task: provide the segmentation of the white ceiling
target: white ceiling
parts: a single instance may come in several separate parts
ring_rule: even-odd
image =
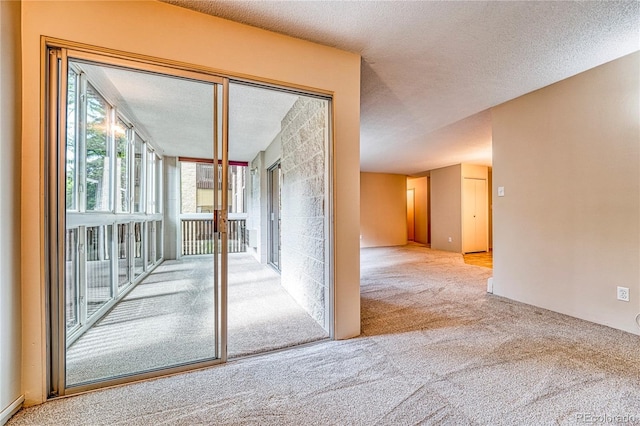
[[[357,53],[362,54],[361,109],[361,169],[367,171],[414,174],[460,162],[491,164],[491,118],[489,108],[640,49],[640,2],[482,1],[238,1],[165,0],[172,4]]]
[[[165,155],[198,158],[213,158],[213,85],[207,83],[148,73],[84,63],[77,63],[103,95],[112,103],[116,104],[128,120],[136,125],[142,136],[152,141],[152,145]],[[281,120],[299,96],[274,90],[231,83],[229,89],[229,159],[237,161],[251,161],[259,151],[265,150],[281,129]]]

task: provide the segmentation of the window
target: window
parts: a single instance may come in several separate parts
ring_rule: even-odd
[[[117,248],[118,270],[118,290],[120,290],[128,285],[131,281],[129,274],[130,264],[130,228],[129,223],[122,223],[117,225]]]
[[[129,129],[122,119],[118,117],[116,124],[114,134],[116,149],[116,212],[129,212],[129,155]]]
[[[162,227],[162,221],[156,221],[155,223],[156,239],[156,243],[155,258],[156,262],[160,261],[162,259],[163,251]]]
[[[65,268],[66,266],[65,277],[66,329],[68,333],[76,328],[80,322],[80,316],[78,270],[78,261],[77,257],[78,251],[78,229],[68,229],[66,232],[66,239]]]
[[[99,226],[91,226],[86,228],[86,251],[87,299],[87,317],[91,317],[96,312],[113,297],[112,288],[112,266],[111,262],[112,258],[112,233],[113,227],[110,225],[103,225]]]
[[[69,62],[67,84],[68,89],[66,114],[67,122],[65,148],[66,201],[67,220],[65,263],[65,311],[67,342],[68,347],[123,295],[128,287],[139,280],[161,260],[162,220],[148,215],[161,213],[160,203],[162,191],[162,158],[155,153],[152,144],[144,140],[131,121],[102,95],[83,71],[83,63]]]
[[[211,213],[215,210],[214,203],[214,165],[209,162],[198,162],[182,161],[180,165],[181,169],[181,213]],[[228,200],[228,213],[246,213],[246,192],[245,188],[247,165],[230,165],[228,171],[229,175]],[[221,199],[221,170],[218,170],[218,203]]]
[[[134,277],[137,278],[143,274],[144,270],[144,241],[145,243],[144,234],[144,222],[135,222],[133,225],[134,253]]]
[[[156,180],[155,189],[155,213],[162,213],[162,190],[163,186],[162,182],[163,178],[163,162],[161,157],[156,157],[156,163],[155,182]]]
[[[145,144],[140,135],[136,132],[134,137],[133,152],[134,163],[133,188],[133,211],[136,213],[142,213],[144,210],[143,198],[144,178],[144,169],[145,161],[144,163]]]
[[[86,98],[86,113],[85,124],[86,128],[85,139],[86,194],[86,211],[110,211],[110,164],[111,148],[108,136],[108,124],[109,106],[91,85],[87,83]]]
[[[150,267],[155,261],[155,254],[154,252],[156,247],[155,238],[155,222],[147,222],[146,226],[147,228],[147,267]]]
[[[67,91],[67,128],[66,151],[66,210],[77,210],[77,159],[76,155],[77,151],[77,126],[78,122],[77,118],[78,110],[78,84],[79,76],[71,67],[68,74]]]
[[[147,187],[146,191],[147,205],[146,211],[150,214],[155,212],[155,201],[156,193],[155,189],[156,183],[155,177],[156,171],[156,155],[151,149],[147,149],[147,154],[146,179]]]

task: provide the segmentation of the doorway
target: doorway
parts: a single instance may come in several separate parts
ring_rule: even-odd
[[[268,219],[269,223],[268,242],[268,254],[269,264],[273,266],[277,271],[280,271],[281,243],[281,231],[280,233],[281,219],[280,215],[281,207],[281,170],[280,161],[268,169]]]
[[[236,120],[233,114],[229,117],[232,140],[236,131],[245,133],[243,140],[255,140],[257,148],[241,160],[248,160],[249,177],[246,181],[248,247],[245,256],[231,255],[229,268],[228,349],[229,357],[237,357],[296,345],[329,337],[331,331],[330,310],[331,247],[329,167],[331,163],[329,136],[330,101],[326,98],[293,91],[284,91],[274,88],[231,82],[230,87],[231,100],[245,97],[250,100],[255,115],[252,120]],[[256,126],[257,131],[251,131],[251,126]],[[243,284],[235,287],[235,281]]]
[[[249,243],[245,205],[252,188],[247,186],[246,170],[255,153],[248,144],[229,147],[229,111],[244,110],[230,103],[229,78],[149,60],[140,61],[111,52],[108,57],[93,49],[50,47],[47,51],[46,121],[47,135],[47,220],[49,349],[50,396],[56,396],[225,362],[228,356],[228,279],[241,277],[240,284],[256,281],[251,255],[244,250]],[[298,328],[289,334],[303,337],[284,347],[330,336],[331,252],[330,189],[331,145],[329,141],[330,100],[290,91],[294,95],[278,122],[281,159],[269,173],[272,190],[271,208],[275,222],[271,232],[278,237],[270,258],[280,270],[287,254],[291,272],[278,285],[297,313],[301,312],[316,329],[312,334]],[[181,211],[180,164],[193,161],[194,212]],[[299,141],[299,126],[307,126],[303,110],[319,127]],[[239,132],[252,126],[245,120],[235,121],[234,140],[246,140],[248,135]],[[248,336],[258,334],[255,323],[245,314],[241,326]],[[283,186],[284,174],[281,164],[285,165],[291,186]],[[285,251],[281,235],[290,236]],[[242,161],[229,162],[230,152]],[[264,105],[273,108],[272,97]],[[306,280],[295,280],[303,272]],[[293,160],[307,157],[302,164]],[[263,167],[255,172],[268,173]]]

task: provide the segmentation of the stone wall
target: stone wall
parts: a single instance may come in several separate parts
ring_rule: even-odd
[[[320,100],[301,96],[282,121],[281,141],[282,147],[281,170],[282,170],[281,257],[282,285],[313,318],[325,327],[325,302],[328,298],[328,289],[325,277],[325,199],[326,191],[325,182],[326,142],[328,129],[327,122],[327,102]]]
[[[196,163],[192,162],[182,162],[181,165],[180,175],[181,189],[181,213],[196,213],[197,203],[196,178]]]

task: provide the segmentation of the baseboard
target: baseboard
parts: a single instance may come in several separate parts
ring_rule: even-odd
[[[492,294],[493,292],[493,277],[489,277],[487,281],[487,292]]]
[[[18,398],[11,404],[0,412],[0,426],[5,425],[8,421],[16,412],[20,410],[24,401],[24,394]]]

